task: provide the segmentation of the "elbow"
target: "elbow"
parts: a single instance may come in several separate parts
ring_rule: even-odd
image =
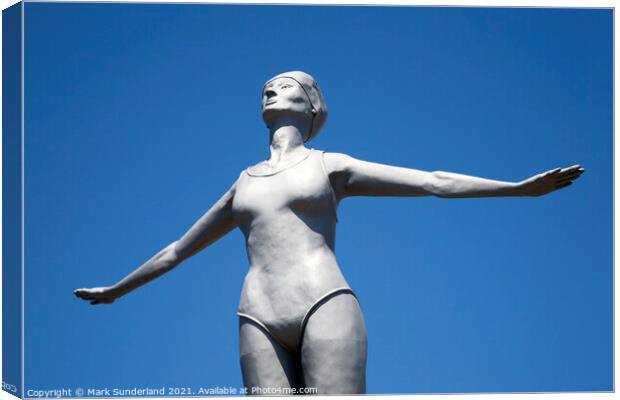
[[[430,173],[427,181],[425,185],[425,190],[430,194],[437,197],[444,198],[450,197],[451,191],[451,187],[450,180],[449,176],[445,173],[441,171],[435,171]]]
[[[168,264],[169,263],[171,267],[172,268],[180,263],[184,259],[181,255],[178,250],[178,241],[176,241],[168,245],[168,246],[165,250],[165,254],[164,256]]]

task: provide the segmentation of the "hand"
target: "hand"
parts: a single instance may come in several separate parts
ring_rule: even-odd
[[[567,168],[557,168],[534,176],[519,183],[519,185],[522,189],[525,196],[539,196],[544,195],[556,190],[564,188],[571,185],[573,181],[577,179],[585,170],[579,165],[575,165]]]
[[[111,287],[98,287],[96,288],[86,288],[78,289],[74,290],[74,294],[78,297],[84,299],[82,300],[90,301],[93,305],[102,303],[105,304],[110,304],[114,302],[118,296],[114,292]]]

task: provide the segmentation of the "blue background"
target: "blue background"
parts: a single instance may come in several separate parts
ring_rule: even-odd
[[[268,134],[259,115],[262,83],[277,73],[297,68],[315,75],[324,92],[331,116],[312,147],[372,161],[427,170],[443,170],[513,181],[559,166],[581,163],[587,172],[574,186],[541,198],[447,199],[429,198],[356,198],[343,201],[339,210],[337,252],[343,272],[363,303],[369,338],[368,393],[612,390],[612,21],[611,9],[555,9],[251,6],[26,3],[26,144],[26,298],[25,341],[26,389],[69,387],[97,388],[241,386],[237,344],[237,302],[247,264],[242,234],[236,230],[175,270],[109,306],[91,306],[73,297],[74,288],[111,285],[186,231],[234,181],[242,169],[268,156]]]

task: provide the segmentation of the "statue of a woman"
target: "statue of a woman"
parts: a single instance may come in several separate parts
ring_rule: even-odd
[[[568,186],[585,171],[578,165],[563,169],[557,168],[516,183],[491,180],[447,172],[428,172],[361,161],[346,155],[309,149],[304,145],[318,134],[327,117],[326,103],[316,81],[306,73],[295,71],[277,75],[265,84],[262,95],[262,114],[270,134],[270,158],[244,170],[229,190],[179,239],[169,245],[114,286],[75,290],[76,295],[94,304],[109,303],[170,270],[237,227],[243,231],[250,265],[243,287],[238,313],[239,317],[240,357],[243,379],[249,393],[262,393],[255,388],[316,388],[319,393],[364,393],[367,345],[364,320],[357,298],[340,271],[335,255],[335,237],[338,203],[348,196],[434,196],[450,198],[506,196],[540,196]]]

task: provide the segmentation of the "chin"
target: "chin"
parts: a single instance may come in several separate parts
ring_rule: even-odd
[[[268,108],[267,109],[263,109],[262,116],[263,120],[267,126],[268,126],[272,123],[278,118],[279,114],[278,110],[275,110]]]
[[[308,113],[305,109],[301,110],[296,109],[288,107],[279,107],[275,104],[267,107],[268,108],[263,108],[262,114],[264,119],[268,118],[266,119],[273,120],[274,118],[289,117],[304,117],[308,115]]]
[[[280,118],[284,118],[289,117],[295,114],[295,112],[289,109],[276,107],[272,106],[263,109],[262,115],[265,122],[269,125],[270,122],[273,122]]]

